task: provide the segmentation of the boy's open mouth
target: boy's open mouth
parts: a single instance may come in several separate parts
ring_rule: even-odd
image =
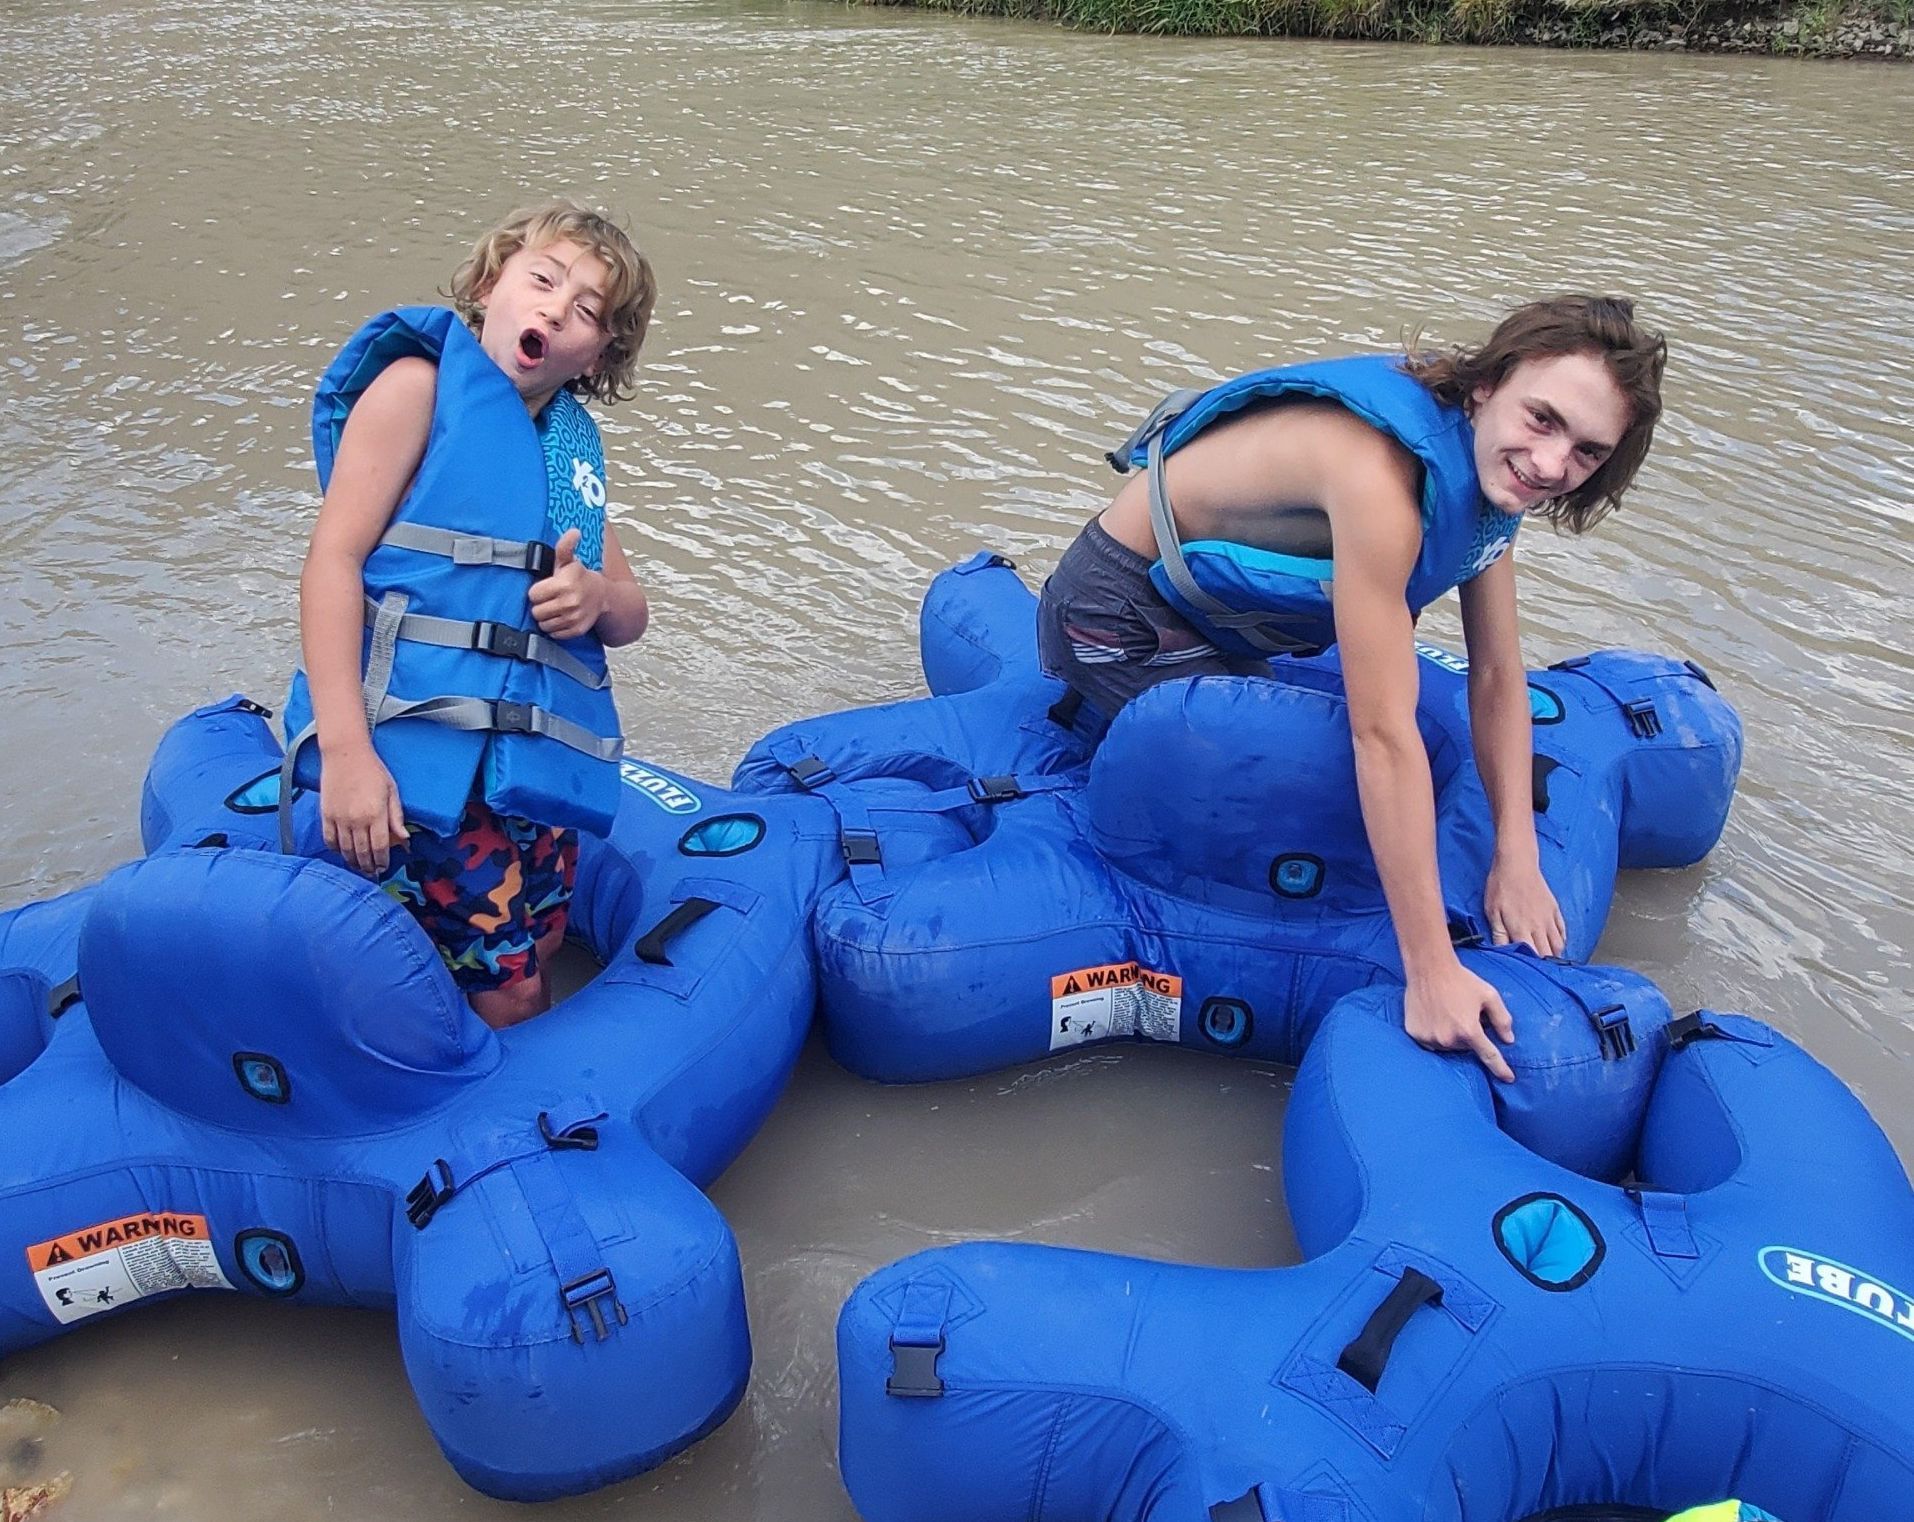
[[[534,328],[528,328],[521,333],[518,342],[519,355],[528,362],[535,363],[543,359],[547,347],[545,335]]]

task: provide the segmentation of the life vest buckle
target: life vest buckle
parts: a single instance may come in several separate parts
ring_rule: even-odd
[[[533,540],[525,543],[524,569],[536,580],[549,576],[555,568],[555,549],[553,545],[541,541]]]
[[[517,660],[526,659],[531,643],[531,631],[507,624],[481,619],[472,625],[471,648],[480,652]]]
[[[864,828],[843,828],[840,833],[842,852],[848,867],[880,866],[883,858],[876,830]]]
[[[535,733],[534,708],[532,704],[500,700],[494,705],[492,728],[501,733],[512,734]]]

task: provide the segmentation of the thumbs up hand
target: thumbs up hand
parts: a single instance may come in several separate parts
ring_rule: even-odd
[[[554,568],[549,575],[533,583],[528,596],[531,611],[540,630],[553,638],[567,639],[590,631],[606,608],[607,595],[604,575],[578,562],[577,551],[582,535],[578,528],[567,530],[554,546]]]

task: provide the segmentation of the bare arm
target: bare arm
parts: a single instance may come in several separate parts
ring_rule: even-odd
[[[302,648],[322,756],[321,811],[325,842],[361,872],[384,871],[392,842],[406,837],[397,788],[373,749],[361,693],[361,656],[364,613],[363,565],[385,530],[425,452],[436,386],[436,368],[427,360],[415,357],[395,361],[373,381],[348,417],[302,571],[300,608]]]
[[[1405,1024],[1412,1038],[1442,1049],[1472,1049],[1491,1073],[1504,1080],[1513,1076],[1484,1023],[1485,1015],[1503,1041],[1513,1039],[1508,1014],[1495,990],[1461,966],[1451,944],[1437,867],[1433,786],[1426,750],[1414,718],[1420,679],[1405,588],[1421,543],[1415,467],[1407,455],[1352,418],[1325,433],[1320,499],[1330,517],[1335,541],[1334,611],[1348,701],[1359,793],[1364,822],[1398,940],[1406,975]]]
[[[1513,549],[1459,590],[1469,662],[1468,694],[1474,752],[1491,808],[1496,849],[1485,894],[1485,909],[1493,942],[1524,941],[1543,956],[1560,955],[1566,944],[1565,928],[1556,899],[1542,877],[1533,817],[1533,734],[1516,607]]]

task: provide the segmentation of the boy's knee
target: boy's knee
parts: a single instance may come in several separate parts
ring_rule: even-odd
[[[472,992],[469,997],[473,1009],[486,1024],[495,1030],[504,1029],[531,1019],[544,1012],[551,1006],[545,975],[540,971],[502,987]]]

